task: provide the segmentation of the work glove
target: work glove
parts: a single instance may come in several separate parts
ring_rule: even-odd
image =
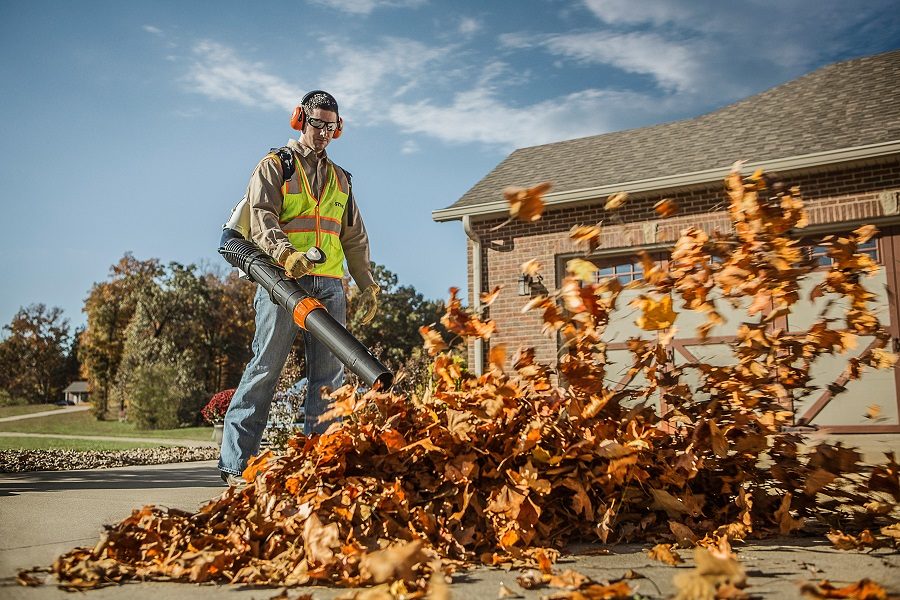
[[[374,283],[367,287],[359,294],[358,307],[356,311],[357,316],[362,315],[361,320],[361,324],[367,324],[373,319],[377,312],[378,306],[378,296],[380,292],[380,287]]]
[[[284,262],[285,273],[292,278],[298,279],[311,272],[315,265],[301,252],[292,252]]]

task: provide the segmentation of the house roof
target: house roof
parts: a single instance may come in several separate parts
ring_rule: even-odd
[[[548,205],[595,198],[620,190],[641,191],[716,180],[722,176],[736,159],[747,159],[749,165],[783,169],[900,153],[900,101],[896,98],[900,83],[900,50],[836,63],[710,113],[695,118],[515,150],[450,207],[433,212],[436,221],[454,220],[466,215],[485,214],[507,209],[500,192],[506,186],[529,186],[544,181],[554,182],[553,192],[545,196]]]
[[[87,381],[73,381],[66,389],[65,387],[64,393],[76,393],[89,392],[89,386]]]

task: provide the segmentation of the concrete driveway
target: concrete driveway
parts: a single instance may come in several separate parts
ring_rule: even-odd
[[[21,587],[14,582],[18,570],[35,566],[48,566],[60,554],[75,547],[95,544],[103,524],[117,522],[144,504],[156,504],[193,511],[224,490],[213,461],[81,471],[0,474],[0,599],[38,600],[73,597],[51,585],[32,588]],[[801,537],[755,542],[735,548],[750,577],[748,592],[759,598],[799,598],[798,584],[827,578],[834,583],[856,581],[866,576],[900,594],[900,555],[891,552],[851,553],[834,550],[824,538]],[[639,545],[613,547],[610,554],[597,554],[597,548],[583,546],[577,554],[564,557],[558,568],[573,568],[598,580],[620,578],[631,568],[647,578],[631,581],[644,598],[664,598],[673,594],[672,576],[692,567],[689,550],[682,552],[687,562],[676,569],[648,559]],[[159,600],[163,598],[254,598],[258,600],[272,598],[281,591],[276,588],[247,588],[242,586],[159,583],[135,583],[87,592],[87,599],[120,598]],[[515,581],[518,572],[480,568],[456,576],[450,589],[453,599],[497,598],[501,583],[525,598],[536,600],[559,589],[523,590]],[[289,597],[296,598],[301,591],[323,600],[344,596],[348,590],[315,587],[292,590]]]

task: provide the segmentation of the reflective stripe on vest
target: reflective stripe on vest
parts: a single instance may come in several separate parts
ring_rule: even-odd
[[[340,188],[333,163],[328,166],[328,180],[323,190],[321,198],[317,198],[312,191],[302,165],[298,164],[293,175],[282,187],[284,199],[282,211],[279,218],[282,229],[287,235],[295,249],[304,252],[314,245],[322,249],[327,260],[313,270],[311,274],[332,277],[344,277],[344,254],[340,239],[342,217],[348,201],[348,194]]]

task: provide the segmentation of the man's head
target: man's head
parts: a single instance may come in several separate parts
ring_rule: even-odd
[[[317,152],[322,152],[331,140],[340,137],[343,123],[339,116],[339,110],[337,102],[332,95],[321,90],[315,90],[306,94],[292,116],[291,123],[293,128],[301,131],[300,141]]]

